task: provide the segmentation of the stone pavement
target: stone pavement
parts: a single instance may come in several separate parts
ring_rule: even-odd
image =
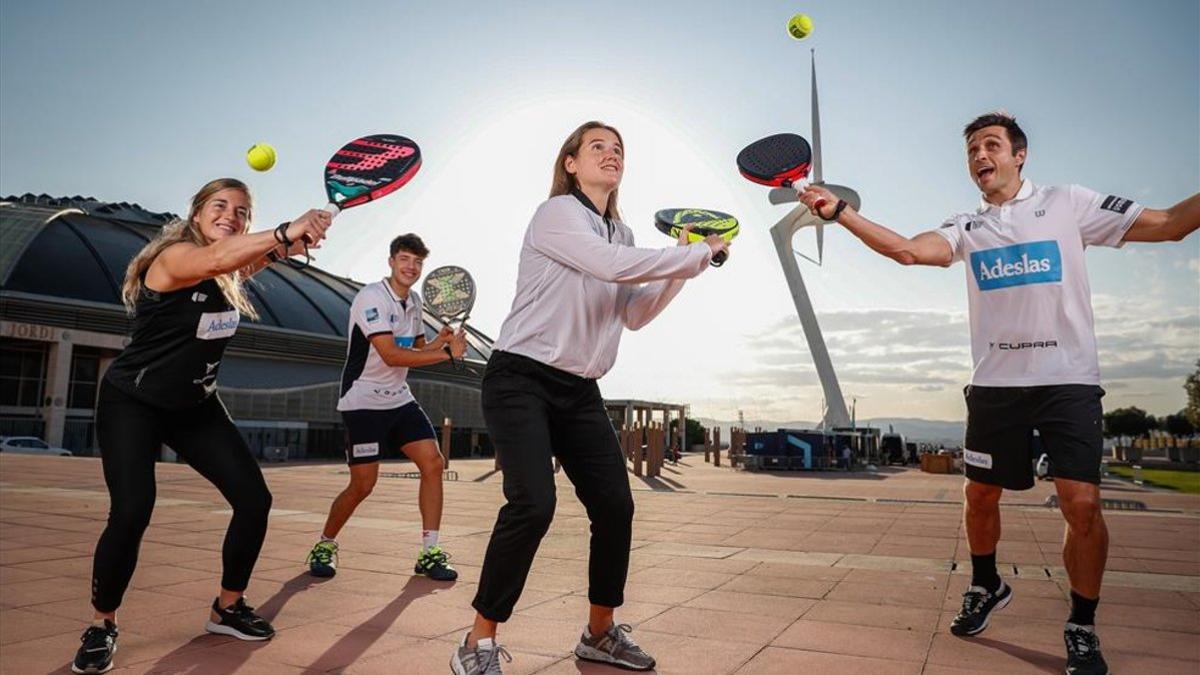
[[[967,582],[968,553],[960,521],[961,478],[894,469],[868,474],[749,474],[711,467],[692,455],[657,479],[631,478],[637,509],[626,604],[616,616],[636,626],[635,638],[658,658],[661,673],[840,673],[1063,672],[1061,628],[1069,608],[1060,555],[1062,524],[1057,512],[1041,505],[1054,489],[1048,482],[1004,498],[1004,535],[997,558],[1017,597],[977,639],[959,639],[947,631]],[[443,541],[462,577],[451,586],[410,575],[419,542],[416,480],[385,476],[341,536],[341,570],[333,580],[310,579],[303,564],[332,498],[347,481],[344,465],[270,465],[265,472],[275,498],[270,531],[247,596],[279,631],[269,643],[247,643],[204,633],[202,627],[219,578],[220,546],[229,512],[217,491],[185,465],[158,465],[158,505],[141,549],[140,564],[120,613],[119,672],[194,673],[262,672],[445,673],[452,648],[472,619],[470,607],[487,538],[502,498],[491,460],[453,461],[459,480],[447,483]],[[66,673],[89,612],[91,554],[109,505],[97,459],[0,455],[0,673]],[[1106,511],[1113,544],[1097,619],[1105,653],[1115,672],[1188,673],[1200,672],[1200,499],[1105,481],[1104,498],[1142,501],[1150,511]],[[619,672],[576,661],[570,654],[586,616],[588,522],[561,473],[558,515],[544,542],[515,615],[501,630],[501,641],[516,657],[507,673]],[[384,473],[411,471],[408,463],[384,463]]]

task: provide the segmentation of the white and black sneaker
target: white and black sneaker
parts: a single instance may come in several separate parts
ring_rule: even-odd
[[[275,634],[275,630],[267,620],[253,613],[254,608],[247,605],[244,597],[240,597],[237,601],[228,607],[223,609],[219,607],[218,600],[214,599],[212,609],[220,618],[220,622],[215,622],[210,619],[205,626],[205,630],[211,633],[227,635],[243,640],[252,641],[270,640]]]
[[[1099,639],[1092,626],[1083,626],[1068,622],[1064,631],[1064,639],[1067,650],[1067,662],[1066,671],[1067,675],[1107,675],[1109,670],[1100,650]]]
[[[77,652],[71,667],[72,672],[79,674],[97,674],[107,672],[113,668],[113,656],[117,649],[118,628],[112,621],[105,619],[103,626],[93,625],[86,629],[81,637],[81,646]]]
[[[501,658],[511,663],[512,658],[508,651],[495,643],[494,638],[478,640],[475,648],[468,647],[467,642],[469,631],[464,636],[452,657],[450,663],[452,672],[456,675],[502,675]]]
[[[1007,606],[1012,598],[1013,592],[1010,586],[1002,581],[1000,588],[993,592],[987,590],[980,586],[971,586],[963,595],[962,607],[959,613],[953,620],[951,626],[951,633],[958,636],[971,636],[979,634],[987,628],[990,617],[993,612]]]

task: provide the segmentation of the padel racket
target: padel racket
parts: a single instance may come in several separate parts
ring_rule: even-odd
[[[476,298],[476,288],[473,278],[466,269],[456,266],[441,266],[428,273],[422,285],[422,297],[426,309],[440,320],[444,325],[449,326],[452,321],[460,321],[460,328],[464,324],[469,316]],[[459,367],[452,357],[452,365]]]
[[[737,165],[742,175],[749,180],[766,186],[789,188],[807,178],[812,163],[812,153],[808,141],[799,135],[790,133],[782,133],[766,137],[747,145],[737,156]]]
[[[414,141],[402,136],[391,134],[380,134],[358,138],[339,149],[326,164],[324,176],[326,192],[329,202],[325,209],[334,215],[343,210],[373,201],[389,194],[407,183],[417,172],[421,165],[421,151]]]
[[[809,184],[808,177],[813,161],[812,151],[807,141],[797,134],[784,133],[770,136],[754,142],[744,148],[737,157],[737,164],[742,175],[753,182],[773,187],[768,196],[770,203],[780,204],[798,201],[799,191]],[[813,185],[822,185],[856,209],[860,202],[857,193],[849,188],[825,183],[818,177]],[[819,210],[826,202],[819,199],[816,206]]]
[[[326,164],[324,175],[325,188],[328,202],[324,209],[335,217],[343,210],[381,198],[403,186],[417,173],[421,165],[421,151],[413,140],[392,133],[359,137],[339,149]],[[288,258],[284,261],[294,268],[305,268],[311,259],[308,253],[309,238],[305,235],[305,262],[299,263]]]
[[[658,230],[671,237],[677,239],[684,226],[694,225],[689,234],[689,243],[702,241],[709,235],[715,234],[730,242],[739,232],[739,224],[736,218],[723,212],[701,209],[677,209],[661,209],[655,213],[655,225]],[[728,256],[726,251],[720,251],[711,259],[710,265],[717,267],[723,265]]]

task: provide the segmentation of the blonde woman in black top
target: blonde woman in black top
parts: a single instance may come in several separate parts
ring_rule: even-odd
[[[243,316],[257,317],[241,283],[281,256],[302,252],[305,239],[314,248],[324,237],[332,216],[323,211],[310,211],[272,231],[247,234],[252,202],[247,186],[237,179],[223,178],[209,182],[194,196],[187,219],[169,224],[128,264],[122,297],[133,318],[131,342],[110,367],[101,383],[97,412],[97,437],[111,501],[108,523],[95,549],[92,587],[93,623],[85,632],[71,669],[76,673],[102,673],[112,668],[117,636],[116,612],[134,571],[142,535],[149,522],[155,499],[154,463],[165,443],[221,491],[234,510],[222,550],[223,575],[205,630],[248,640],[268,640],[275,629],[246,605],[243,595],[265,536],[271,496],[258,465],[216,393],[216,381],[223,352]]]

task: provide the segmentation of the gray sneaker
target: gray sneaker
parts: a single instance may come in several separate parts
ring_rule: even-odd
[[[450,661],[451,671],[456,675],[502,675],[500,660],[502,658],[511,664],[512,658],[508,651],[493,642],[492,648],[484,649],[479,647],[471,648],[466,645],[469,632],[463,638]]]
[[[633,628],[627,624],[614,624],[603,634],[589,637],[586,632],[581,636],[579,644],[575,647],[574,654],[581,659],[613,665],[623,668],[642,671],[654,668],[656,664],[655,660],[637,645],[629,635]]]

